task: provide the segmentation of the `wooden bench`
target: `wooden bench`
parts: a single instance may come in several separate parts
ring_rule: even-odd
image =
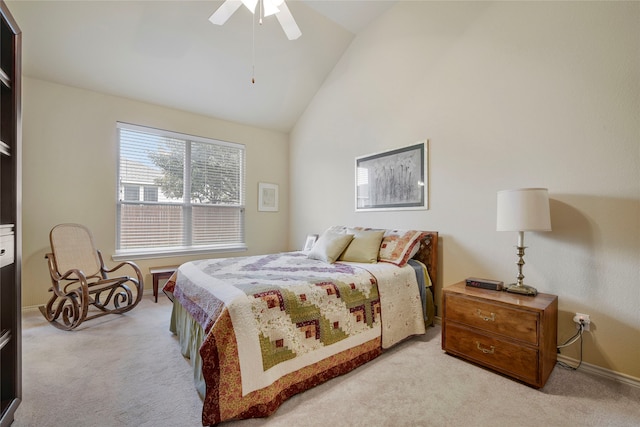
[[[164,267],[153,267],[149,269],[151,275],[153,280],[153,293],[156,304],[158,299],[158,288],[159,280],[164,279],[169,279],[173,273],[177,270],[178,266],[166,266]]]

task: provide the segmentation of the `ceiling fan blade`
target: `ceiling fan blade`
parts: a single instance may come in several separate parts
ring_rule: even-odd
[[[281,10],[275,14],[289,40],[295,40],[301,36],[301,32],[285,2],[284,2],[277,7]]]
[[[250,10],[252,14],[255,14],[256,7],[258,2],[258,0],[241,0],[242,2],[248,10]]]
[[[276,6],[272,0],[263,0],[264,13],[264,17],[270,16],[275,14],[279,12],[279,10],[278,6]]]
[[[219,25],[223,25],[239,7],[243,4],[242,0],[227,0],[210,16],[209,21],[213,23]]]

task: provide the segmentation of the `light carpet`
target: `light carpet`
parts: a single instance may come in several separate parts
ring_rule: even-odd
[[[404,342],[356,370],[289,399],[269,418],[225,422],[222,426],[235,427],[278,426],[602,426],[640,426],[640,389],[597,376],[556,366],[544,389],[536,390],[443,353],[440,346],[440,327],[436,326],[423,335]],[[49,325],[37,311],[29,311],[23,315],[23,401],[16,412],[15,427],[48,426],[115,426],[200,426],[201,402],[193,385],[192,372],[188,361],[181,356],[177,339],[168,330],[171,304],[162,294],[157,304],[146,294],[141,303],[131,312],[117,316],[107,316],[84,323],[74,332],[61,331]]]

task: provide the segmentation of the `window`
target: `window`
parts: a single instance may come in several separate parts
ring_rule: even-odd
[[[131,201],[136,201],[140,200],[139,194],[140,192],[140,186],[136,185],[124,185],[124,200]]]
[[[205,252],[246,249],[244,238],[245,162],[244,145],[220,141],[122,123],[118,123],[119,152],[116,259],[130,256],[148,257],[196,252]]]
[[[158,187],[154,186],[145,186],[144,189],[144,201],[158,202]],[[125,198],[126,200],[126,195]]]

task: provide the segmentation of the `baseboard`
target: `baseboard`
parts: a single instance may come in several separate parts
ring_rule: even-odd
[[[632,377],[632,376],[617,372],[611,370],[587,363],[583,361],[578,369],[583,372],[607,378],[608,379],[635,387],[640,389],[640,378]],[[580,361],[563,355],[558,355],[557,359],[572,366],[577,366]]]
[[[40,306],[39,305],[37,306],[23,306],[22,308],[22,312],[25,313],[36,311],[38,311]]]

